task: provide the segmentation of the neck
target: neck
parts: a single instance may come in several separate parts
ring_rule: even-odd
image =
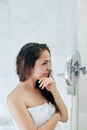
[[[31,89],[29,88],[34,89],[35,89],[36,80],[32,79],[28,78],[30,79],[27,79],[27,80],[23,82],[25,88],[26,86],[27,90],[28,88]]]

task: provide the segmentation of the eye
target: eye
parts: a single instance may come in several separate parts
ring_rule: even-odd
[[[48,62],[44,62],[43,64],[42,62],[42,65],[46,65],[47,63]]]
[[[42,65],[51,65],[50,60],[49,62],[47,61],[45,62],[43,62]]]

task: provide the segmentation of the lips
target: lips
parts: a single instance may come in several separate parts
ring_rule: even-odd
[[[50,73],[44,73],[43,75],[47,77],[48,77]]]

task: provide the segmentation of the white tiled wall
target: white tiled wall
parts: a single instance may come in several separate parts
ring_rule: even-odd
[[[7,126],[0,126],[0,130],[16,130],[14,126],[9,126],[11,125]]]
[[[87,70],[87,1],[85,0],[77,0],[77,5],[78,21],[78,42],[79,50],[81,54],[82,64],[82,66],[85,66]],[[86,101],[87,97],[87,74],[85,75],[81,75],[79,82],[79,86],[78,87],[79,93],[78,97],[79,101],[79,123],[78,130],[86,130],[87,128],[87,99]]]

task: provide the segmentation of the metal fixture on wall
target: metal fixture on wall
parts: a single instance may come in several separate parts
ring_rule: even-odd
[[[65,67],[65,73],[64,74],[65,80],[68,86],[67,88],[68,94],[75,95],[75,88],[78,81],[80,77],[80,73],[82,70],[82,74],[86,74],[87,72],[86,71],[86,67],[81,67],[81,58],[80,54],[78,50],[75,50],[67,59]],[[57,74],[58,76],[62,74]]]

